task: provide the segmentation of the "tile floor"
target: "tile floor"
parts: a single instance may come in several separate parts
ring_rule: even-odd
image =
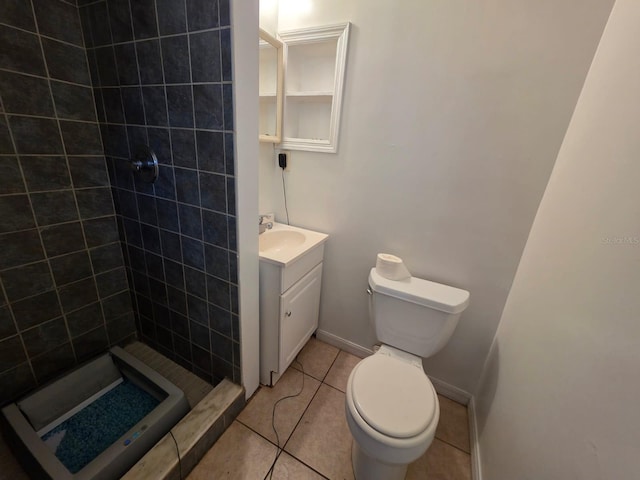
[[[360,359],[350,354],[312,338],[300,353],[298,359],[302,367],[294,362],[273,388],[261,387],[237,418],[191,473],[187,480],[221,479],[328,479],[348,480],[354,478],[350,459],[351,437],[345,418],[344,407],[346,383],[351,370]],[[439,395],[441,415],[435,439],[426,454],[408,467],[407,479],[446,480],[471,480],[471,472],[467,408]],[[302,389],[301,394],[278,403],[274,422],[278,438],[272,428],[272,412],[274,404],[280,398],[298,393]],[[273,474],[269,477],[269,470],[277,456]]]

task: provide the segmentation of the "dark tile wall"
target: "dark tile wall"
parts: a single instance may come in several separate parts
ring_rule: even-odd
[[[78,8],[75,4],[57,0],[3,0],[0,9],[0,405],[115,344],[135,337],[135,327],[108,176],[95,109]]]
[[[226,376],[240,383],[234,163],[229,2],[225,0],[100,0],[80,6],[97,108],[122,239],[124,253],[142,340],[210,382],[216,383]],[[127,160],[141,143],[150,145],[160,161],[160,176],[154,184],[143,183],[132,176]]]

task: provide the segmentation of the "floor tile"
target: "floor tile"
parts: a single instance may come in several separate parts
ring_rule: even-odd
[[[274,387],[268,387],[262,386],[239,415],[237,420],[271,441],[277,445],[276,436],[272,428],[273,405],[279,400],[289,395],[295,395],[302,390],[303,376],[300,371],[289,368],[279,380]],[[307,375],[304,375],[304,388],[300,395],[281,401],[276,408],[275,415],[275,425],[279,436],[280,446],[285,444],[320,385],[319,381]]]
[[[352,438],[346,422],[345,413],[345,394],[333,388],[323,384],[318,391],[285,447],[286,451],[325,476],[331,479],[353,479],[353,473],[351,463],[351,444]]]
[[[436,433],[436,437],[462,450],[467,453],[470,453],[469,433],[469,426],[467,412],[467,407],[440,395],[438,395],[440,407],[440,419]]]
[[[234,479],[242,480],[249,479],[263,479],[276,457],[277,447],[235,420],[226,431],[202,459],[187,478],[187,480]]]
[[[406,480],[471,480],[471,474],[470,455],[435,438],[431,445],[425,454],[421,458],[409,465]]]
[[[274,470],[272,478],[275,480],[321,480],[326,478],[314,471],[285,452],[282,452],[277,461]]]
[[[312,336],[309,341],[298,355],[297,360],[301,363],[305,373],[312,376],[317,379],[322,381],[326,375],[337,356],[339,352],[338,348],[317,340]],[[291,365],[297,369],[302,369],[295,361]]]
[[[343,392],[346,392],[346,389],[348,378],[352,370],[362,359],[358,357],[341,350],[323,382],[334,387]]]

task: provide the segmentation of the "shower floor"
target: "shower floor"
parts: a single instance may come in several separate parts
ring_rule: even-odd
[[[85,406],[74,415],[53,428],[40,437],[43,441],[71,473],[77,473],[116,441],[157,406],[160,401],[131,382],[126,379],[91,403]]]
[[[213,390],[213,386],[141,342],[136,341],[124,347],[124,350],[156,371],[180,388],[185,394],[191,408],[198,404],[203,398]],[[0,434],[0,470],[2,476],[14,480],[30,480],[13,455],[3,436]]]

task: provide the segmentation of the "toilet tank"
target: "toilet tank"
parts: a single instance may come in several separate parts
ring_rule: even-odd
[[[377,339],[383,343],[422,357],[429,357],[438,352],[448,341],[456,327],[460,316],[469,303],[469,292],[453,287],[413,277],[398,281],[386,279],[377,273],[376,269],[372,268],[369,275],[370,297],[371,306],[370,313]]]

